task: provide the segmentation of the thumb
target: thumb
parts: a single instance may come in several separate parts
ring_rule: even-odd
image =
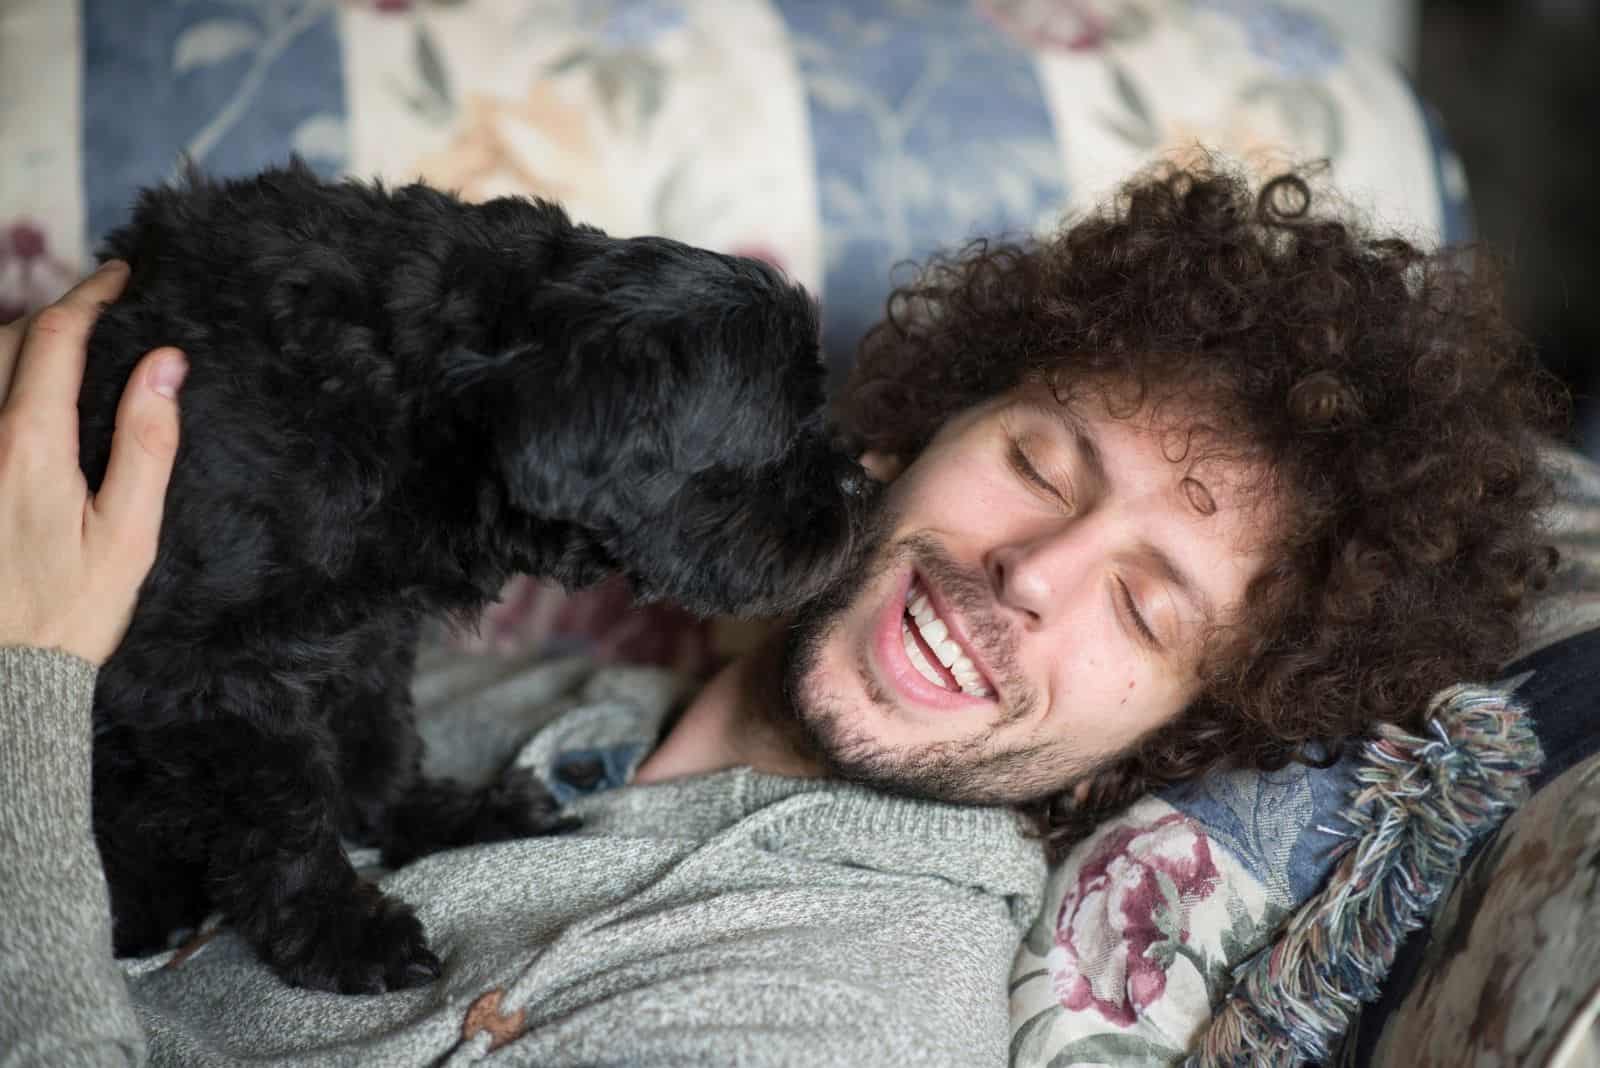
[[[151,352],[138,364],[120,399],[108,468],[91,506],[95,523],[115,544],[148,546],[153,557],[161,523],[165,495],[175,459],[179,438],[179,414],[176,396],[188,368],[182,353],[168,347]]]

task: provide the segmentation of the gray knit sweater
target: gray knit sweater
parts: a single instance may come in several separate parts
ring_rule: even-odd
[[[515,757],[541,775],[584,825],[577,834],[470,848],[429,857],[382,877],[383,888],[414,904],[446,969],[441,980],[419,989],[370,997],[333,996],[284,986],[226,927],[158,957],[118,962],[110,954],[107,898],[89,820],[91,667],[63,654],[0,648],[0,1065],[202,1064],[371,1065],[495,1063],[509,1065],[1001,1065],[1006,1062],[1007,978],[1018,941],[1041,904],[1043,858],[1006,811],[907,801],[836,782],[790,779],[738,769],[651,785],[626,784],[657,736],[674,690],[651,672],[552,665],[539,678],[546,720]],[[483,702],[458,704],[459,721],[425,720],[431,746],[450,733],[479,738],[440,760],[455,774],[502,766],[480,743],[508,722],[474,733]]]

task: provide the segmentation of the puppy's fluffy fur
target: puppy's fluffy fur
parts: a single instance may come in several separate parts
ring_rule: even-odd
[[[867,505],[861,471],[830,444],[824,428],[815,307],[768,266],[656,238],[612,239],[544,202],[508,198],[474,206],[429,188],[324,183],[298,164],[248,180],[216,184],[192,175],[182,187],[148,191],[105,251],[132,263],[131,284],[95,327],[81,402],[81,459],[92,487],[105,472],[117,399],[138,357],[158,344],[181,346],[192,366],[182,397],[182,438],[157,559],[122,647],[100,672],[95,711],[94,819],[112,897],[117,951],[146,951],[218,908],[284,978],[299,985],[350,992],[399,988],[436,977],[440,968],[411,909],[358,879],[341,850],[340,837],[379,844],[389,865],[442,848],[550,830],[550,804],[527,778],[476,792],[423,777],[408,692],[419,625],[431,615],[475,613],[513,572],[535,573],[579,585],[620,569],[644,597],[670,598],[698,611],[777,612],[812,596],[848,566]]]

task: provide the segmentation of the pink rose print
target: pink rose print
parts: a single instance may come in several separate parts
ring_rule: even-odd
[[[1065,895],[1058,915],[1054,946],[1047,957],[1054,991],[1063,1008],[1076,1011],[1092,1005],[1105,1019],[1122,1027],[1132,1026],[1138,1015],[1164,995],[1167,969],[1174,957],[1186,951],[1192,907],[1215,891],[1219,876],[1201,827],[1180,813],[1174,813],[1143,827],[1121,827],[1102,841],[1079,872],[1076,886]]]
[[[74,282],[77,273],[70,264],[52,254],[43,226],[28,219],[19,219],[7,224],[0,224],[0,323],[9,322],[53,300]]]

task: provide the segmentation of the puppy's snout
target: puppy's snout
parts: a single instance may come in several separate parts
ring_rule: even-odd
[[[819,483],[824,484],[830,479],[837,494],[836,504],[841,503],[850,513],[859,513],[874,500],[881,485],[853,455],[836,441],[820,443],[815,454],[821,462]]]
[[[863,545],[862,536],[876,510],[882,485],[870,476],[860,463],[839,455],[835,462],[834,481],[838,494],[833,505],[843,523],[839,524],[834,564],[840,568],[848,568]]]
[[[857,464],[852,463],[842,469],[838,477],[838,485],[841,492],[848,497],[858,499],[863,499],[869,494],[871,480],[864,470]]]

